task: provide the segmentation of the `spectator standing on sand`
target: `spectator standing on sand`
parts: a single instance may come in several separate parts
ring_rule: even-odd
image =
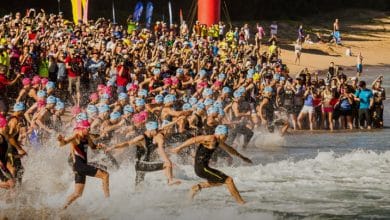
[[[278,26],[276,22],[277,21],[273,21],[273,22],[270,26],[270,33],[271,39],[274,35],[276,38],[278,31]]]
[[[364,58],[361,53],[360,51],[359,54],[357,57],[357,67],[356,65],[357,69],[357,76],[360,77],[363,70],[363,58]]]
[[[300,61],[302,48],[302,42],[298,39],[295,44],[294,46],[295,50],[295,64],[299,63],[297,64],[300,65]]]
[[[341,42],[341,35],[340,30],[339,19],[335,19],[335,22],[333,24],[333,36],[336,43],[336,44],[340,44]]]

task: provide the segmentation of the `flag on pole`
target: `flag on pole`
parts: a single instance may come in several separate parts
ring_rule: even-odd
[[[83,11],[82,2],[81,0],[77,0],[77,16],[78,18],[77,23],[78,25],[78,21],[81,20],[82,20],[83,16]]]
[[[136,3],[135,9],[133,15],[133,19],[135,22],[139,22],[140,19],[143,11],[143,3],[140,1]]]
[[[170,26],[174,25],[173,24],[172,12],[172,8],[171,1],[168,2],[169,14],[169,18]]]
[[[180,20],[180,24],[183,24],[184,22],[182,9],[181,8],[179,12]]]
[[[71,0],[72,8],[73,20],[75,24],[77,24],[79,19],[78,14],[78,5],[77,7],[78,0]]]
[[[116,19],[115,8],[114,1],[112,1],[112,11],[113,23],[116,24]]]
[[[147,4],[146,11],[146,28],[150,28],[152,23],[152,19],[153,11],[154,7],[152,2],[149,1]]]

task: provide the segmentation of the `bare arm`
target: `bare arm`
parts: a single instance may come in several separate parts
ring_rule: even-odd
[[[133,144],[139,143],[143,141],[144,141],[144,136],[142,135],[140,135],[129,141],[117,144],[110,148],[108,148],[104,151],[106,152],[113,151],[111,150],[122,148],[128,146],[135,145]]]
[[[231,155],[234,156],[238,157],[244,161],[248,163],[252,163],[252,161],[248,158],[244,156],[237,151],[235,149],[223,142],[219,142],[219,147]]]
[[[194,137],[189,139],[183,143],[179,146],[175,148],[171,149],[171,152],[176,153],[178,153],[184,149],[190,146],[191,145],[199,143],[201,143],[203,139],[202,137],[204,136],[197,136],[199,137]]]

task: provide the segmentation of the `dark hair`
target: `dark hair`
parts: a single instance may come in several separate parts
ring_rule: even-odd
[[[358,85],[360,87],[365,87],[366,86],[366,82],[364,81],[360,81]]]

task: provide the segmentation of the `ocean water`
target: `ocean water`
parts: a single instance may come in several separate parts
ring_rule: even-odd
[[[141,189],[135,189],[134,184],[135,175],[133,161],[126,160],[119,170],[110,170],[110,182],[111,196],[108,200],[104,198],[100,180],[88,177],[84,195],[65,211],[59,211],[67,197],[74,189],[73,174],[67,162],[69,148],[59,148],[55,141],[50,141],[38,151],[32,151],[23,161],[26,170],[23,185],[18,191],[15,199],[11,201],[0,200],[0,217],[6,217],[10,219],[192,219],[337,219],[390,219],[390,128],[368,132],[364,131],[324,133],[325,132],[299,133],[283,137],[277,134],[256,133],[250,148],[241,152],[254,160],[254,165],[245,164],[236,159],[231,167],[226,166],[223,161],[215,166],[233,178],[247,204],[241,206],[236,204],[225,187],[220,187],[202,190],[193,201],[188,201],[188,189],[201,180],[195,174],[192,166],[178,164],[174,174],[184,182],[179,186],[167,186],[165,177],[162,172],[147,174],[145,182]],[[385,101],[385,126],[390,124],[390,101]],[[390,81],[389,74],[384,77],[387,88]],[[0,198],[6,195],[6,191],[0,191]],[[376,75],[372,74],[366,78],[370,79]],[[390,73],[390,69],[380,69]]]

